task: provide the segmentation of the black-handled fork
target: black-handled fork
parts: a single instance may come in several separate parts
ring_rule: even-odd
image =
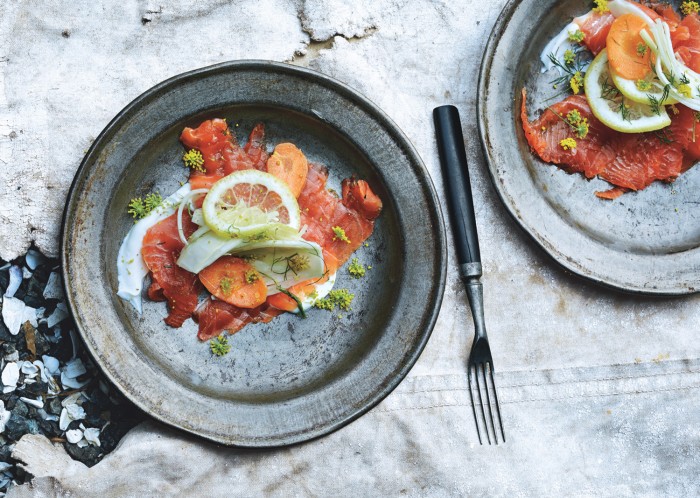
[[[503,442],[505,438],[495,386],[493,362],[484,322],[483,291],[481,282],[482,270],[475,216],[460,118],[456,107],[448,105],[435,108],[433,116],[435,123],[438,148],[447,197],[449,214],[454,236],[460,275],[466,288],[475,327],[475,338],[469,355],[468,368],[469,390],[479,443],[483,444],[474,393],[476,391],[478,398],[478,407],[488,443],[491,444],[491,434],[498,445],[498,435],[497,422]],[[493,404],[489,392],[493,391]],[[487,411],[491,430],[486,417]],[[479,380],[483,380],[483,389]]]

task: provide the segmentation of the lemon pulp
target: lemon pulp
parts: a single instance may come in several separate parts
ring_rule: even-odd
[[[202,207],[203,220],[209,228],[219,235],[234,238],[253,238],[262,234],[272,226],[286,226],[298,231],[300,224],[300,210],[296,199],[285,183],[268,173],[255,170],[244,170],[232,173],[215,183],[205,197]]]

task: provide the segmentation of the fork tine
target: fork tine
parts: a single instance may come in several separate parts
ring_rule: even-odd
[[[472,366],[470,364],[468,367],[468,384],[471,402],[474,419],[478,437],[480,444],[484,445],[483,444],[479,427],[478,419],[477,418],[473,392],[472,370]]]
[[[483,402],[479,380],[479,366],[483,367],[483,363],[475,365],[475,376],[479,400],[479,404],[483,422],[485,431],[486,432],[487,440],[489,445],[491,444],[489,432],[487,423],[484,411],[484,407]]]
[[[493,368],[491,364],[489,364],[489,369],[491,380],[493,386],[493,390],[495,403],[500,430],[502,437],[504,444],[505,442],[505,437],[503,425],[500,412],[500,407],[498,401],[497,394],[494,377]],[[494,424],[494,434],[496,438],[496,427]]]
[[[488,411],[494,436],[495,444],[498,445],[498,437],[496,431],[496,427],[494,421],[493,414],[493,410],[491,404],[489,392],[489,386],[486,375],[486,370],[488,366],[489,371],[491,371],[491,366],[488,361],[483,364],[483,369],[482,371],[485,388]],[[488,434],[488,425],[486,428]],[[494,390],[495,392],[495,385]]]

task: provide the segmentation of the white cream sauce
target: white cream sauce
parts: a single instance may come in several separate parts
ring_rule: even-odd
[[[544,66],[541,72],[545,72],[556,66],[550,60],[549,55],[553,54],[555,58],[563,63],[564,59],[564,54],[566,50],[571,50],[573,51],[580,48],[580,44],[569,40],[569,35],[579,30],[579,26],[575,22],[571,22],[557,35],[549,41],[543,50],[540,57]],[[562,73],[561,69],[558,68],[560,73]]]
[[[188,182],[174,193],[164,200],[163,204],[154,210],[148,215],[134,224],[123,240],[118,255],[117,263],[118,281],[118,296],[132,304],[138,312],[142,313],[142,293],[144,280],[148,272],[147,268],[143,260],[141,252],[144,237],[148,229],[174,213],[182,200],[191,190]]]

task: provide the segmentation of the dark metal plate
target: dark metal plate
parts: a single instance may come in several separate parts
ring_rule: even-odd
[[[576,0],[513,0],[507,4],[492,32],[481,67],[478,111],[479,127],[483,148],[494,185],[506,207],[523,229],[559,263],[569,270],[601,284],[632,292],[671,295],[698,292],[700,286],[700,166],[683,174],[672,184],[655,183],[643,191],[626,194],[612,202],[597,199],[593,192],[606,189],[610,186],[602,180],[587,181],[580,175],[569,175],[555,166],[543,163],[530,152],[520,121],[521,88],[528,90],[528,108],[531,119],[555,100],[550,100],[559,90],[552,89],[553,72],[541,74],[540,53],[548,41],[576,16],[585,13],[591,6]]]
[[[434,188],[416,151],[396,125],[376,106],[343,84],[315,72],[283,64],[257,61],[224,63],[177,76],[147,91],[123,110],[97,138],[76,175],[65,210],[62,235],[62,263],[68,299],[80,333],[99,365],[128,398],[159,420],[220,443],[256,447],[286,445],[324,435],[363,414],[392,391],[417,360],[434,326],[445,286],[446,252],[444,228]],[[223,358],[212,357],[207,344],[196,340],[196,325],[189,321],[180,329],[169,329],[162,321],[166,313],[164,303],[147,302],[141,316],[116,296],[116,264],[118,247],[132,223],[126,214],[129,199],[155,188],[166,196],[186,180],[178,137],[182,129],[213,117],[225,117],[243,142],[255,122],[265,122],[270,144],[289,141],[298,145],[312,161],[326,164],[331,172],[329,186],[339,190],[340,180],[353,174],[368,180],[386,204],[367,247],[362,247],[356,255],[372,268],[362,280],[351,279],[345,270],[339,272],[336,288],[347,288],[356,295],[351,312],[333,313],[313,309],[306,320],[287,314],[266,325],[250,325],[230,338],[233,351]]]

